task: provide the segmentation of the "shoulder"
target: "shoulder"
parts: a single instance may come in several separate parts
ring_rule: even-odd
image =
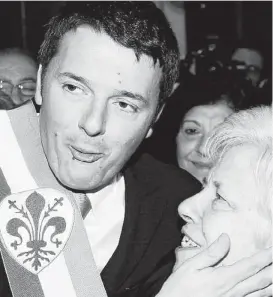
[[[130,177],[145,185],[148,189],[155,189],[159,190],[162,194],[167,195],[171,195],[174,199],[175,197],[180,201],[181,201],[195,194],[201,190],[201,184],[192,176],[187,172],[173,165],[167,164],[157,160],[148,154],[143,154],[136,160],[128,166],[125,172],[125,178],[129,176]]]

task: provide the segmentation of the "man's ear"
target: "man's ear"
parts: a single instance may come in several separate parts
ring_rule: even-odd
[[[179,86],[181,84],[178,82],[176,82],[173,86],[173,88],[170,95],[170,97]]]
[[[147,139],[147,138],[151,137],[151,136],[153,133],[153,127],[156,122],[157,122],[161,115],[164,109],[165,105],[165,102],[161,107],[154,121],[153,122],[153,123],[149,129],[147,134],[145,138]],[[179,86],[181,84],[178,82],[176,82],[173,86],[173,88],[170,95],[170,97]]]
[[[165,105],[165,102],[161,107],[158,113],[157,113],[156,117],[153,122],[149,129],[147,134],[145,138],[147,139],[147,138],[151,137],[151,136],[153,133],[153,127],[156,122],[157,122],[161,115],[164,109]]]
[[[39,65],[39,68],[37,74],[36,90],[35,97],[35,101],[37,105],[42,105],[42,100],[41,83],[41,79],[42,69],[42,65]]]

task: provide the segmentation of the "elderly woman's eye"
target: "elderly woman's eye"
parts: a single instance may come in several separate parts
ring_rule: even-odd
[[[226,201],[222,196],[217,193],[216,194],[216,200],[221,200]]]
[[[215,197],[212,202],[213,209],[218,210],[231,210],[232,208],[228,201],[222,197],[222,196],[217,193],[216,193]]]

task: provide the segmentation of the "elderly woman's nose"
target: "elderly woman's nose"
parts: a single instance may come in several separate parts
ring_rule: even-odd
[[[201,221],[199,220],[202,220],[204,214],[208,207],[210,207],[211,202],[212,198],[212,194],[208,186],[202,190],[202,191],[191,197],[185,200],[180,204],[178,208],[178,212],[181,218],[187,223],[197,223]]]
[[[178,208],[178,212],[181,218],[187,223],[195,223],[198,221],[199,217],[197,211],[195,199],[197,198],[194,196],[189,198],[185,200],[180,204]]]

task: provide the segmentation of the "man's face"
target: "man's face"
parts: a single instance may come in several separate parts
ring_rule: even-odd
[[[42,95],[38,90],[36,98],[38,103],[42,102],[40,117],[41,134],[43,147],[51,168],[58,179],[65,185],[73,189],[88,190],[94,190],[109,183],[120,170],[135,151],[145,137],[148,137],[151,132],[151,124],[155,116],[158,103],[159,91],[159,84],[162,73],[158,65],[154,65],[152,58],[142,55],[138,62],[133,50],[120,46],[104,33],[97,33],[86,27],[79,27],[76,31],[68,32],[61,41],[57,55],[51,60],[43,82]]]
[[[210,166],[207,159],[204,155],[205,144],[209,134],[214,128],[225,120],[233,111],[227,104],[225,101],[220,101],[216,104],[212,105],[202,105],[194,107],[187,113],[182,121],[179,131],[176,138],[176,146],[177,148],[176,152],[177,160],[180,167],[186,170],[199,180],[202,182],[203,178],[207,176]]]
[[[222,262],[223,265],[228,265],[253,254],[260,249],[265,248],[265,244],[258,235],[264,234],[268,239],[268,243],[271,243],[270,236],[271,224],[264,214],[259,208],[257,202],[260,193],[257,187],[257,182],[254,176],[259,156],[258,149],[252,146],[244,146],[231,149],[224,157],[222,161],[212,172],[208,182],[200,193],[184,201],[179,207],[179,212],[181,216],[187,223],[182,229],[182,233],[186,235],[182,242],[182,248],[178,250],[177,255],[180,263],[191,257],[210,245],[214,241],[224,232],[230,237],[231,245],[230,251],[227,257]]]
[[[248,68],[246,72],[246,78],[250,80],[254,86],[256,86],[260,80],[261,74],[261,72],[263,68],[263,59],[260,53],[259,52],[252,49],[244,48],[240,48],[236,50],[232,56],[232,60],[235,61],[245,63],[245,64]]]
[[[9,54],[0,54],[0,105],[4,109],[10,109],[20,105],[26,101],[34,97],[35,89],[36,85],[37,67],[34,61],[30,58],[24,55],[17,53],[11,53]]]

